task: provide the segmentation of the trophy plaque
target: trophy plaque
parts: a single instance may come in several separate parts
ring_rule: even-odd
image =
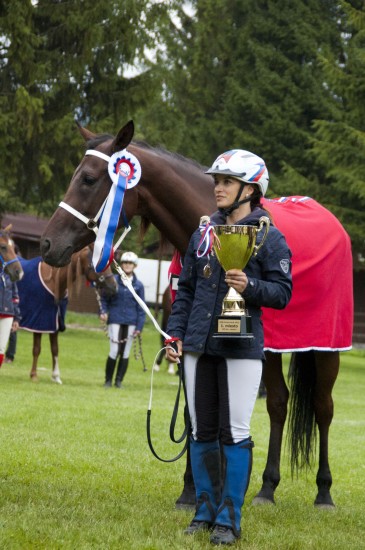
[[[243,270],[252,256],[256,255],[263,244],[268,233],[270,222],[268,217],[262,216],[259,221],[259,226],[235,225],[220,225],[214,226],[215,237],[213,246],[215,254],[220,264],[225,271],[232,269],[238,269]],[[229,286],[229,290],[223,301],[221,315],[216,317],[216,330],[212,337],[219,338],[243,338],[250,339],[254,338],[251,325],[251,318],[246,311],[244,297],[233,288]],[[264,233],[261,242],[256,246],[257,234],[264,229]]]

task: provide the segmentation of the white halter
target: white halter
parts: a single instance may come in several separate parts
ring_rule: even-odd
[[[119,265],[113,259],[113,265],[120,275],[125,286],[127,286],[137,301],[151,319],[155,327],[162,336],[169,339],[169,335],[162,330],[146,305],[136,293],[131,283],[126,275]],[[100,217],[108,197],[107,197],[101,206],[98,212],[94,218],[88,218],[66,203],[62,201],[58,205],[86,224],[87,228],[93,231],[97,236],[98,230],[97,223]],[[103,153],[96,150],[86,150],[85,155],[89,155],[96,156],[109,163],[111,157]],[[129,226],[124,229],[123,233],[113,247],[114,251],[117,250],[127,234],[132,228]]]

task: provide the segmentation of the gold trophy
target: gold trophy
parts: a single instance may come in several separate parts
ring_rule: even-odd
[[[232,269],[238,269],[243,270],[252,256],[255,256],[264,243],[269,230],[270,222],[268,217],[262,216],[259,220],[259,227],[243,225],[220,225],[214,226],[215,237],[213,247],[216,256],[220,264],[225,271]],[[255,338],[252,333],[251,318],[246,311],[244,298],[234,288],[230,287],[223,301],[221,315],[216,318],[216,331],[213,336],[220,338]],[[257,234],[264,228],[264,234],[259,245],[256,245]]]

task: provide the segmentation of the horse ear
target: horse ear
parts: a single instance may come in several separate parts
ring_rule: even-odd
[[[11,223],[7,225],[4,229],[5,232],[10,232],[12,228],[12,224]]]
[[[83,127],[81,125],[77,120],[75,120],[76,124],[81,135],[85,141],[88,141],[94,139],[96,136],[96,134],[95,134]]]
[[[134,125],[133,120],[130,120],[124,127],[120,129],[117,135],[114,139],[112,145],[112,151],[113,153],[124,149],[128,146],[132,139],[134,134]]]

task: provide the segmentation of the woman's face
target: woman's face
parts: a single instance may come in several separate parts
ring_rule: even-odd
[[[234,178],[227,175],[218,175],[214,175],[214,181],[215,187],[214,189],[216,202],[218,208],[227,208],[233,204],[236,199],[238,193],[241,185],[240,181]]]
[[[124,272],[128,275],[130,275],[133,271],[135,267],[135,264],[132,262],[123,262],[122,261],[121,266]]]

